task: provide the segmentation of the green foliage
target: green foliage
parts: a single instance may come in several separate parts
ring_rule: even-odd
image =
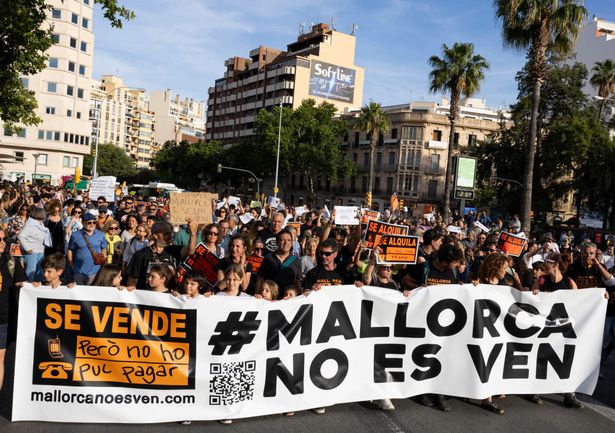
[[[125,180],[136,174],[136,169],[131,158],[120,148],[112,144],[99,144],[98,149],[97,170],[98,176],[115,176],[121,180]],[[84,157],[83,172],[87,174],[93,174],[92,170],[95,153],[95,147],[92,147],[91,154]]]
[[[216,165],[221,161],[222,143],[217,141],[190,143],[184,141],[179,143],[172,141],[167,141],[156,155],[152,163],[161,180],[174,183],[178,186],[190,188],[198,188],[202,181],[208,182],[213,180],[216,176]]]
[[[390,128],[390,120],[382,108],[381,104],[370,101],[370,103],[365,105],[361,108],[361,112],[356,122],[356,127],[360,130],[367,133],[370,137],[370,146],[375,147],[377,138],[381,132],[384,133]]]
[[[0,116],[6,127],[15,128],[15,124],[32,125],[40,123],[41,119],[36,115],[35,111],[38,105],[33,91],[28,90],[21,81],[21,77],[35,74],[46,68],[47,51],[52,45],[52,27],[46,24],[47,14],[51,7],[43,0],[4,0],[0,9]],[[134,18],[133,12],[117,4],[117,0],[95,0],[102,8],[105,16],[114,27],[121,27],[122,19],[129,20]]]

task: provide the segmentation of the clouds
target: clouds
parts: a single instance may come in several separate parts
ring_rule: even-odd
[[[489,105],[513,104],[517,92],[514,78],[524,61],[522,53],[502,49],[500,30],[494,20],[490,1],[462,0],[383,0],[379,1],[335,0],[268,0],[256,1],[234,0],[183,0],[179,2],[168,0],[149,0],[145,2],[126,2],[126,6],[135,9],[137,17],[119,30],[111,28],[97,10],[95,17],[94,79],[104,74],[119,73],[126,85],[156,90],[171,88],[175,93],[201,100],[207,100],[207,89],[225,73],[224,60],[234,56],[247,56],[250,50],[262,45],[283,49],[298,36],[299,23],[330,22],[334,17],[337,30],[350,33],[353,21],[359,24],[355,63],[365,68],[364,102],[370,99],[387,104],[406,103],[408,99],[438,99],[437,95],[429,95],[427,90],[428,58],[434,54],[440,55],[442,43],[474,42],[476,52],[484,56],[492,65],[478,97],[487,98]],[[601,4],[609,0],[589,0],[585,3]]]

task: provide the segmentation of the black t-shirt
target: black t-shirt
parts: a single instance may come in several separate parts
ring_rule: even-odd
[[[320,284],[324,286],[351,284],[355,281],[350,273],[343,271],[343,268],[336,267],[334,270],[327,270],[319,265],[307,272],[304,281],[304,289],[311,290],[314,284]]]
[[[28,281],[24,270],[19,260],[13,260],[14,266],[13,276],[9,270],[9,255],[3,252],[0,256],[0,324],[7,324],[10,320],[16,318],[17,310],[17,292],[14,284]]]
[[[273,233],[268,229],[266,229],[259,232],[257,238],[261,238],[265,245],[265,249],[264,254],[268,255],[277,251],[277,243],[276,239],[278,235]]]
[[[137,280],[136,288],[142,290],[148,290],[147,278],[150,267],[155,264],[166,264],[174,268],[176,268],[178,261],[175,254],[178,247],[181,252],[181,247],[178,246],[169,246],[160,254],[155,254],[151,247],[145,247],[135,253],[128,264],[126,272],[130,278]]]
[[[434,261],[430,260],[427,267],[427,277],[422,280],[427,285],[450,284],[459,284],[459,274],[452,269],[448,269],[444,271],[440,271],[433,265]]]
[[[418,262],[414,265],[408,265],[403,269],[397,272],[397,273],[394,277],[399,284],[407,274],[414,282],[420,285],[424,274],[425,262],[420,263]],[[418,257],[421,258],[421,257],[427,261],[433,259],[435,256],[435,252],[428,254],[425,252],[421,244],[418,249]]]
[[[341,268],[347,269],[349,264],[351,263],[354,255],[350,250],[349,245],[344,245],[338,252],[335,261],[336,265]]]
[[[568,269],[567,275],[574,280],[578,288],[581,289],[586,288],[603,287],[602,280],[602,276],[599,269],[595,266],[585,267],[579,261],[575,261]]]
[[[386,283],[381,282],[378,278],[374,278],[371,284],[372,286],[386,288],[394,290],[399,291],[400,289],[399,285],[394,281],[392,280]]]
[[[554,282],[547,276],[542,276],[539,281],[539,287],[541,291],[546,292],[554,292],[558,290],[572,290],[571,278],[565,276],[558,282]]]
[[[291,255],[282,263],[276,254],[270,254],[265,256],[259,269],[258,275],[264,279],[272,280],[278,285],[280,298],[282,297],[285,289],[291,286],[294,286],[296,281],[299,280],[302,275],[300,261],[297,257]]]

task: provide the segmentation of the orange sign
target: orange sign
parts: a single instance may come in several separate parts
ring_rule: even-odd
[[[366,248],[372,248],[380,244],[382,236],[389,235],[407,235],[409,228],[406,226],[392,224],[379,221],[370,220],[368,223],[365,238],[366,244],[367,242]]]
[[[417,236],[407,236],[387,235],[382,237],[378,245],[380,249],[380,253],[378,256],[378,264],[416,264],[418,251],[419,239]]]
[[[497,244],[497,249],[504,253],[507,253],[509,256],[518,257],[522,254],[524,248],[527,241],[526,237],[519,236],[506,232],[501,232]]]

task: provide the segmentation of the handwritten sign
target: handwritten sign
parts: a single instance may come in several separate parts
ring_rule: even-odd
[[[416,264],[418,251],[419,239],[417,236],[409,236],[388,235],[382,236],[378,245],[380,249],[380,253],[378,256],[378,264]]]
[[[521,254],[527,241],[524,237],[516,235],[502,231],[499,236],[496,248],[502,252],[506,253],[510,256],[519,257]]]
[[[170,215],[172,224],[185,224],[187,219],[192,219],[201,224],[205,224],[212,223],[212,202],[213,196],[209,193],[196,193],[185,192],[181,193],[170,193]]]
[[[335,225],[359,225],[359,220],[357,216],[358,211],[357,207],[351,206],[334,206],[335,214]]]
[[[408,235],[408,227],[406,226],[392,224],[373,220],[369,220],[365,236],[366,248],[372,248],[380,244],[382,236],[389,235]]]
[[[89,196],[94,202],[98,197],[103,196],[106,198],[107,202],[115,202],[115,189],[116,177],[112,176],[102,176],[95,178],[91,179],[90,183],[90,187]]]

